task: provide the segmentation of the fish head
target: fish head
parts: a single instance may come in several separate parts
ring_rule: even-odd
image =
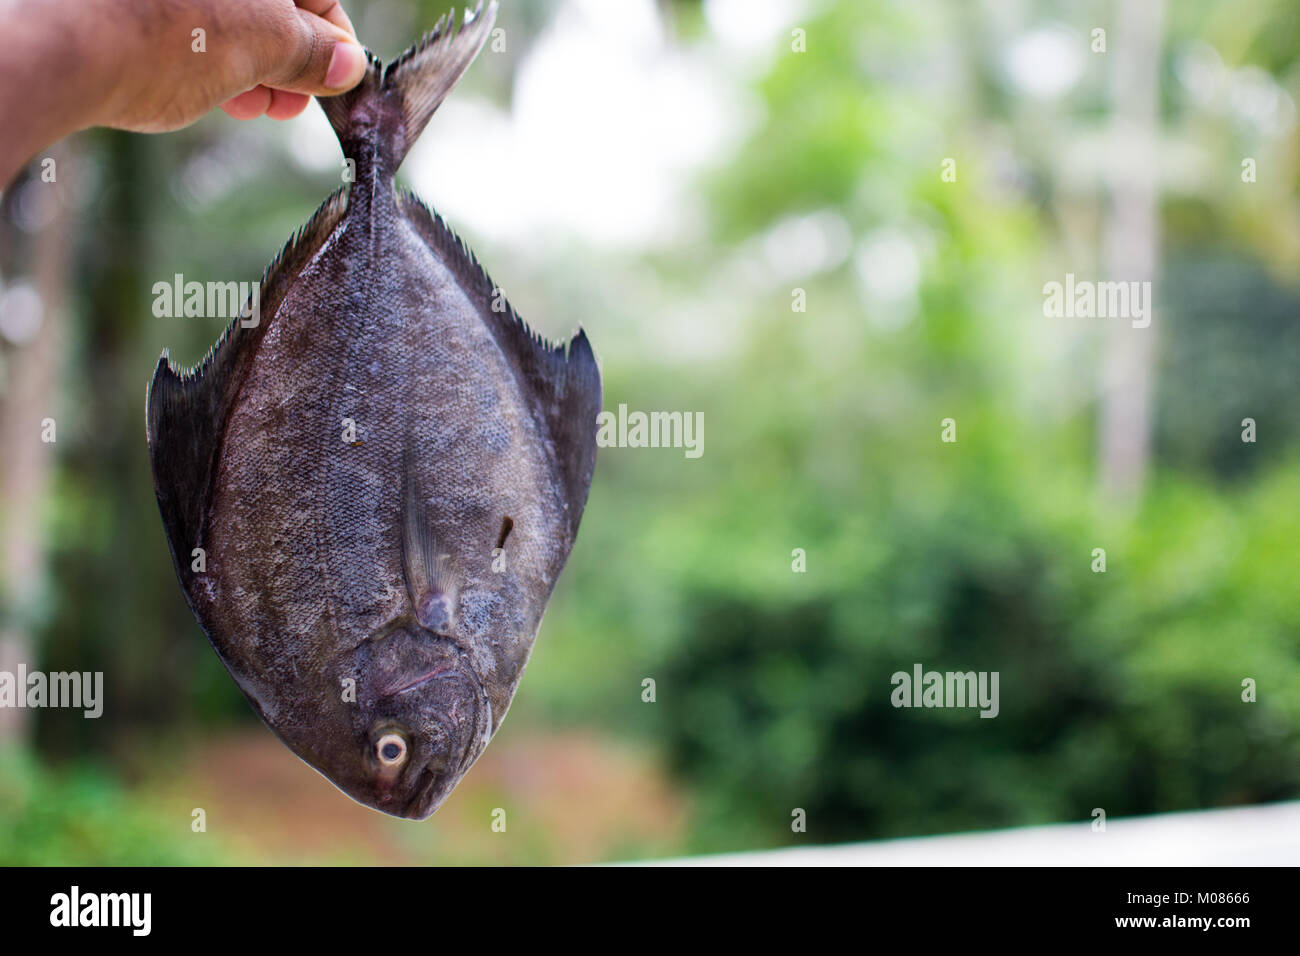
[[[358,695],[353,752],[342,751],[333,759],[344,766],[329,768],[328,775],[356,800],[385,813],[423,821],[438,808],[485,748],[491,735],[492,709],[484,684],[469,659],[453,641],[429,631],[416,622],[408,622],[364,644],[357,652]]]

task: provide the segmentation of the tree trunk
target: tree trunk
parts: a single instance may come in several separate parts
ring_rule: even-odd
[[[1108,177],[1109,207],[1104,228],[1102,259],[1105,281],[1153,281],[1157,264],[1159,236],[1158,197],[1159,72],[1164,0],[1116,0],[1113,57],[1114,142],[1124,155],[1123,162],[1112,161]],[[1129,503],[1140,497],[1150,455],[1156,323],[1154,306],[1148,302],[1153,320],[1148,328],[1134,328],[1128,319],[1108,318],[1102,377],[1099,447],[1101,488],[1112,498]]]
[[[43,154],[55,160],[56,182],[42,182],[39,173],[20,188],[49,191],[32,199],[49,217],[30,239],[29,275],[41,303],[42,319],[34,338],[24,345],[6,346],[6,375],[0,405],[0,668],[13,674],[20,663],[35,670],[33,629],[39,612],[36,604],[46,567],[42,524],[55,445],[42,441],[42,420],[55,418],[63,346],[64,310],[71,257],[71,209],[65,177],[73,174],[71,150],[61,144]],[[31,710],[0,707],[0,747],[23,744],[29,739]],[[12,287],[17,277],[10,275],[6,287]]]

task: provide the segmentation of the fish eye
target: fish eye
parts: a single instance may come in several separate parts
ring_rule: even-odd
[[[392,768],[405,761],[407,753],[407,743],[400,735],[393,733],[388,733],[381,736],[375,745],[376,756],[379,762],[384,768]]]

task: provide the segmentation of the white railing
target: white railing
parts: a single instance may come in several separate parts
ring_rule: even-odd
[[[1107,819],[1104,831],[1093,829],[1092,821],[1004,830],[848,844],[818,846],[651,861],[660,865],[782,866],[1200,866],[1205,865],[1300,866],[1300,801],[1226,809]]]

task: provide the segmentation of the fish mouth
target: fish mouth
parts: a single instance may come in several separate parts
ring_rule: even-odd
[[[428,767],[424,767],[417,785],[415,794],[402,810],[403,816],[420,821],[426,819],[436,810],[450,790],[440,793],[440,784],[442,776]]]
[[[425,820],[438,809],[484,750],[491,736],[492,708],[490,699],[481,685],[474,682],[476,692],[473,709],[473,715],[468,724],[452,731],[451,763],[426,764],[420,768],[412,790],[412,796],[400,810],[401,816],[416,820]],[[408,683],[396,692],[401,693],[440,678],[447,679],[464,678],[469,676],[452,665],[444,665]]]

